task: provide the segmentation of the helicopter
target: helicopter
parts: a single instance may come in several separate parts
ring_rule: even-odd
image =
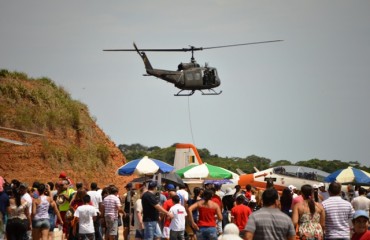
[[[228,45],[209,47],[199,47],[189,46],[188,48],[172,49],[139,49],[135,43],[133,43],[134,49],[105,49],[102,51],[135,51],[139,54],[143,61],[145,66],[146,72],[143,76],[154,76],[164,80],[175,85],[175,86],[181,90],[173,96],[189,96],[193,95],[195,91],[200,91],[204,95],[218,95],[222,93],[222,91],[217,92],[213,89],[220,86],[221,82],[217,72],[217,68],[206,65],[202,67],[197,63],[194,57],[194,52],[203,50],[220,48],[233,47],[247,45],[267,43],[278,42],[284,40],[272,40],[270,41],[266,41],[245,43]],[[157,69],[153,68],[145,52],[191,52],[191,58],[189,63],[179,63],[177,71]],[[209,92],[205,92],[206,89]]]

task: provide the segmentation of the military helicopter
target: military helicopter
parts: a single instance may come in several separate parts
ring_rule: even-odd
[[[221,82],[215,67],[211,67],[206,64],[203,68],[196,61],[194,57],[194,51],[199,51],[209,49],[232,47],[255,44],[269,43],[282,41],[284,40],[274,40],[270,41],[254,42],[220,46],[208,47],[199,47],[189,46],[189,48],[173,49],[139,49],[134,42],[134,49],[106,49],[102,51],[135,51],[139,54],[143,61],[147,72],[144,76],[154,76],[173,84],[181,90],[174,96],[192,96],[196,90],[200,91],[204,95],[218,95],[222,93],[222,91],[217,92],[213,89],[219,86]],[[149,51],[154,52],[186,52],[191,51],[191,58],[189,63],[179,63],[177,71],[157,69],[153,68],[145,52]],[[204,91],[208,89],[208,93]]]

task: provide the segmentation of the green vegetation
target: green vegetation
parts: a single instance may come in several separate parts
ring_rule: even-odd
[[[227,157],[220,157],[217,155],[212,155],[208,149],[198,149],[198,152],[203,162],[222,167],[234,172],[238,168],[247,173],[252,173],[255,167],[261,170],[273,166],[292,165],[309,167],[319,169],[326,172],[331,173],[339,169],[347,168],[349,165],[370,172],[370,167],[362,166],[356,161],[348,162],[344,162],[337,160],[328,160],[312,159],[293,163],[287,160],[280,160],[272,163],[270,159],[253,155],[242,158],[235,157],[231,158]],[[175,153],[175,144],[167,148],[151,147],[147,147],[139,144],[125,145],[123,144],[118,146],[125,156],[128,161],[140,158],[146,155],[150,157],[164,161],[170,164],[173,164]]]
[[[87,106],[80,102],[72,99],[69,93],[62,87],[58,86],[50,79],[46,77],[36,78],[29,78],[26,73],[18,72],[11,72],[4,69],[0,71],[0,124],[1,126],[42,133],[49,136],[43,140],[41,156],[43,160],[53,168],[60,168],[60,165],[72,166],[78,169],[82,169],[86,167],[93,169],[109,164],[110,151],[108,147],[104,145],[103,140],[96,136],[93,129],[94,121],[89,115]]]

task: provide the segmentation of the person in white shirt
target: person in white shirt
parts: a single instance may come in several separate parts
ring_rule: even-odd
[[[74,217],[76,217],[78,221],[78,225],[79,227],[78,231],[79,235],[79,239],[88,240],[94,240],[95,238],[94,222],[96,218],[97,214],[97,209],[93,206],[89,204],[91,200],[90,196],[86,194],[83,198],[84,205],[79,206],[76,210],[74,214]],[[76,228],[73,229],[74,236],[76,233]]]
[[[171,222],[169,227],[170,229],[170,240],[183,240],[185,239],[184,235],[185,227],[185,219],[187,215],[187,213],[184,207],[180,203],[180,196],[176,195],[172,197],[172,200],[175,205],[170,208],[169,212],[172,213],[171,218]]]
[[[98,188],[97,183],[93,182],[90,184],[90,188],[91,190],[86,193],[91,197],[91,201],[94,207],[96,208],[97,214],[96,220],[94,222],[95,240],[102,240],[102,231],[99,216],[101,215],[99,210],[99,206],[102,202],[102,198],[101,191],[98,191]]]
[[[134,206],[134,225],[136,230],[135,235],[135,240],[140,240],[144,239],[144,232],[143,213],[142,201],[141,198],[142,194],[146,192],[147,190],[145,186],[143,186],[140,190],[139,194],[139,198],[135,201]]]
[[[186,186],[180,186],[180,188],[181,189],[177,190],[177,194],[180,195],[181,195],[182,199],[181,197],[181,201],[184,201],[182,202],[181,203],[184,207],[187,203],[189,199],[189,194],[186,190]]]
[[[352,205],[355,211],[359,210],[363,210],[369,213],[370,207],[370,198],[369,200],[366,196],[366,189],[362,187],[359,190],[359,196],[354,198],[351,202]]]

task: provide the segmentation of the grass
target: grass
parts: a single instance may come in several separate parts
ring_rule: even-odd
[[[78,170],[91,169],[99,169],[99,167],[107,166],[110,158],[110,149],[97,137],[92,125],[97,121],[89,116],[87,106],[80,102],[72,99],[69,93],[62,87],[57,85],[50,79],[46,77],[38,78],[29,78],[26,73],[18,72],[11,72],[4,69],[0,71],[0,125],[29,131],[42,132],[49,132],[55,135],[55,138],[61,138],[59,145],[45,139],[42,143],[42,159],[53,169],[59,169],[61,165],[67,164]]]

